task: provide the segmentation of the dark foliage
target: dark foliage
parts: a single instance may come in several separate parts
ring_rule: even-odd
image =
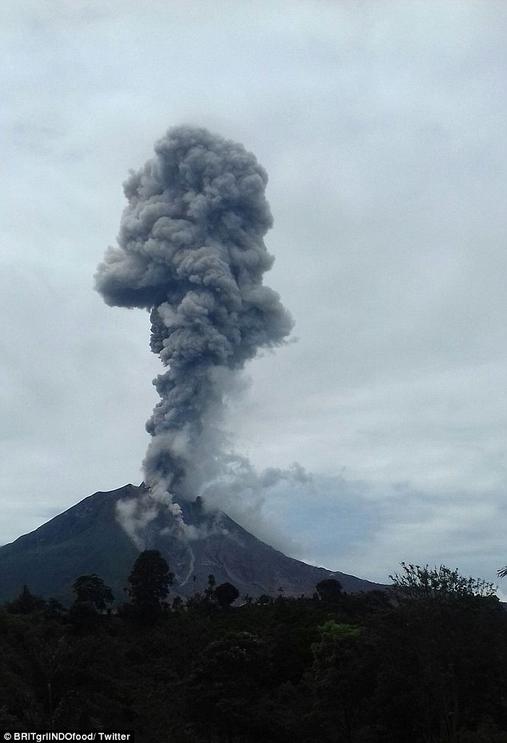
[[[331,579],[325,579],[316,584],[316,590],[318,597],[323,601],[330,603],[335,603],[339,601],[342,596],[342,586],[338,580],[330,578]]]
[[[27,585],[24,585],[22,590],[18,597],[11,602],[7,603],[6,606],[7,611],[14,614],[30,614],[42,609],[47,605],[44,599],[31,593]]]
[[[210,580],[208,591],[188,602],[173,600],[171,609],[161,609],[167,596],[169,572],[155,557],[143,558],[130,592],[135,606],[158,606],[157,622],[132,622],[128,611],[106,614],[94,609],[92,621],[76,621],[75,608],[68,612],[55,602],[32,605],[26,594],[18,606],[32,606],[29,611],[0,610],[0,727],[19,731],[61,729],[135,729],[143,743],[169,740],[178,743],[316,743],[507,743],[507,612],[484,584],[462,578],[454,571],[405,566],[392,591],[351,595],[331,589],[331,600],[326,600],[321,586],[314,599],[264,598],[233,607],[229,598],[222,611],[214,581]],[[158,577],[151,582],[147,559]]]
[[[75,595],[75,603],[82,606],[86,605],[92,610],[101,612],[106,610],[107,604],[111,604],[114,599],[111,588],[105,585],[103,579],[94,574],[80,576],[73,582],[73,591]]]
[[[231,606],[234,601],[239,597],[239,592],[237,588],[229,582],[224,583],[219,585],[214,589],[214,595],[220,607],[225,608]]]
[[[173,584],[174,576],[170,571],[167,563],[158,550],[146,550],[141,552],[135,562],[131,573],[128,579],[129,585],[129,595],[134,609],[146,616],[158,615],[162,608],[162,602],[167,598],[169,591],[169,586]]]

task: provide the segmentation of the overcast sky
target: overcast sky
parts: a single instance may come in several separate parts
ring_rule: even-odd
[[[152,155],[153,142],[178,123],[198,124],[246,145],[269,172],[268,195],[275,221],[266,243],[277,259],[265,282],[277,290],[296,321],[293,343],[248,364],[249,386],[230,408],[228,423],[237,448],[259,467],[299,463],[314,475],[311,487],[280,487],[265,498],[262,521],[245,524],[295,556],[371,579],[386,580],[402,560],[459,567],[462,572],[495,580],[496,569],[507,562],[507,250],[507,4],[482,0],[337,2],[237,2],[6,0],[0,4],[3,176],[0,185],[1,409],[0,544],[11,540],[92,493],[141,481],[140,465],[149,439],[143,427],[157,398],[150,381],[160,370],[158,358],[149,352],[149,316],[143,311],[108,308],[93,288],[93,275],[107,245],[114,244],[124,201],[121,185],[127,174]]]

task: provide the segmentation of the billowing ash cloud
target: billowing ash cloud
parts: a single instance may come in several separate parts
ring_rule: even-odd
[[[122,217],[117,247],[110,247],[96,274],[96,286],[108,305],[145,308],[151,312],[151,350],[159,355],[167,370],[153,381],[161,398],[146,426],[152,437],[144,462],[145,481],[155,499],[195,497],[208,479],[216,481],[227,468],[223,437],[217,432],[224,400],[235,373],[262,348],[282,344],[293,324],[277,293],[263,285],[263,275],[274,263],[262,240],[273,222],[265,194],[268,174],[242,145],[220,138],[203,129],[184,126],[172,129],[155,146],[155,155],[140,171],[132,172],[123,187],[128,203]],[[172,504],[174,514],[178,513],[177,504]]]

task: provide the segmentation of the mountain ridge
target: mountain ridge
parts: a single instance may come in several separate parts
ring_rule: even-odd
[[[0,601],[12,600],[26,583],[32,592],[47,597],[52,596],[66,603],[72,599],[72,583],[79,575],[97,572],[112,589],[117,601],[123,600],[128,576],[140,549],[121,527],[117,517],[117,502],[139,498],[147,493],[143,485],[128,484],[112,491],[97,491],[29,533],[0,548]],[[384,588],[378,584],[339,572],[308,564],[285,555],[251,534],[223,512],[208,513],[199,499],[181,503],[185,522],[198,528],[204,533],[200,538],[185,541],[174,535],[174,517],[162,510],[148,526],[144,534],[147,548],[159,550],[168,562],[176,577],[171,594],[185,597],[205,588],[209,574],[214,574],[217,583],[228,581],[235,584],[242,595],[275,595],[281,590],[286,595],[312,594],[317,583],[325,578],[337,578],[347,592],[367,591]]]

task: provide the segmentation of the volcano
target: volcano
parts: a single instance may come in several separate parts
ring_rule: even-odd
[[[128,485],[109,492],[96,492],[35,530],[0,548],[0,601],[10,600],[19,594],[25,583],[33,593],[46,597],[54,597],[67,604],[72,598],[72,584],[79,575],[96,573],[112,588],[116,601],[126,599],[125,589],[132,566],[142,547],[160,550],[176,577],[170,594],[185,597],[205,588],[211,573],[219,584],[228,581],[237,587],[241,596],[277,595],[281,590],[285,596],[312,595],[317,583],[326,578],[337,578],[346,592],[358,592],[379,589],[380,585],[342,573],[310,565],[285,555],[259,540],[222,512],[208,512],[200,500],[181,503],[185,522],[195,528],[200,538],[184,541],[174,536],[174,517],[163,509],[148,526],[144,535],[144,545],[135,544],[120,525],[117,518],[117,502],[131,500],[146,494],[144,486]]]

